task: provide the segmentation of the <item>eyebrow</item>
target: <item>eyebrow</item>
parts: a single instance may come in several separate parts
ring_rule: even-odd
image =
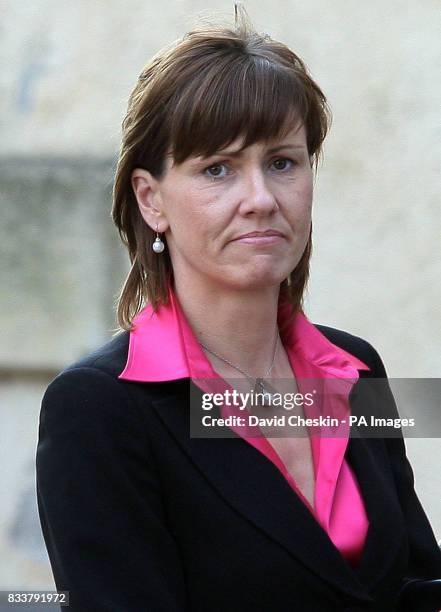
[[[198,159],[205,159],[216,156],[226,156],[235,158],[241,156],[244,151],[239,149],[235,150],[231,150],[225,149],[226,150],[221,150],[214,153],[210,155],[205,158],[201,157]],[[293,149],[306,150],[307,148],[303,145],[284,144],[270,149],[266,152],[270,154],[279,152],[283,150],[289,149]]]

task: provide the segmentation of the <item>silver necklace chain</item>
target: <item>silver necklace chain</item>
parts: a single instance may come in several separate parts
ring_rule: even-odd
[[[244,375],[248,380],[253,381],[260,381],[259,384],[263,390],[263,380],[269,376],[274,366],[278,347],[279,343],[279,336],[278,329],[276,323],[276,332],[275,341],[272,359],[271,363],[267,371],[263,377],[255,377],[246,372],[238,366],[227,359],[223,357],[214,351],[210,349],[201,342],[199,342],[202,347],[211,354],[229,365]]]

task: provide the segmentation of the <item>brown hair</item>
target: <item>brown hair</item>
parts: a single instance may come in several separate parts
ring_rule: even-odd
[[[129,253],[132,266],[117,301],[117,318],[121,329],[131,329],[134,317],[148,301],[156,309],[168,300],[168,284],[173,278],[172,264],[167,249],[159,256],[151,250],[155,234],[141,216],[131,184],[131,174],[136,167],[144,168],[159,180],[163,174],[166,155],[171,152],[174,163],[178,164],[195,155],[210,156],[242,135],[244,148],[256,142],[283,136],[294,122],[302,122],[306,128],[308,152],[313,159],[316,171],[331,117],[324,94],[310,76],[302,60],[283,44],[252,30],[243,10],[235,28],[209,26],[193,30],[171,46],[156,54],[142,72],[129,100],[127,113],[122,124],[122,143],[115,176],[112,218]],[[294,313],[302,308],[302,300],[308,279],[312,243],[310,238],[300,261],[287,279],[281,283],[280,295],[289,300]]]

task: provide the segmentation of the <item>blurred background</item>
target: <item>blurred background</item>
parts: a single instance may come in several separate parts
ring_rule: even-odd
[[[128,269],[128,260],[110,218],[112,177],[119,144],[120,126],[130,92],[148,57],[205,18],[233,22],[234,4],[229,0],[172,0],[159,4],[150,0],[100,1],[35,0],[31,3],[1,0],[0,129],[1,265],[0,428],[0,589],[54,587],[37,515],[34,465],[41,397],[50,380],[66,365],[110,339],[115,324],[114,300]],[[335,117],[316,184],[312,273],[306,308],[311,321],[341,328],[365,338],[377,348],[391,377],[439,377],[441,372],[440,252],[441,220],[438,197],[440,150],[439,142],[440,72],[439,2],[430,0],[420,3],[403,0],[332,0],[252,0],[244,3],[256,28],[288,44],[306,63],[328,98]],[[441,516],[439,463],[440,439],[407,439],[406,444],[415,474],[417,491],[439,540],[441,536]]]

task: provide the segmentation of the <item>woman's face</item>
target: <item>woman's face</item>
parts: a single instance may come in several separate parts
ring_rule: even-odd
[[[152,228],[165,233],[175,276],[187,287],[199,281],[212,288],[254,289],[279,285],[297,265],[305,249],[310,232],[313,183],[311,163],[307,148],[305,127],[301,126],[279,140],[255,143],[238,153],[242,140],[238,139],[225,149],[208,158],[192,157],[177,166],[167,157],[166,172],[160,180],[155,179],[145,170],[134,170],[133,183],[143,217]]]

